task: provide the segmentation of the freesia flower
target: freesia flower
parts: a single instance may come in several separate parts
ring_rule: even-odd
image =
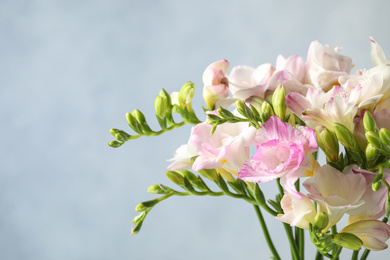
[[[311,153],[317,150],[315,131],[309,128],[303,127],[296,128],[290,124],[282,122],[277,116],[273,116],[256,132],[256,138],[257,150],[253,157],[248,160],[239,171],[239,178],[251,182],[266,182],[280,178],[281,185],[290,193],[298,198],[302,198],[302,195],[296,191],[294,184],[298,178],[315,167],[316,163]]]
[[[289,93],[286,97],[286,105],[292,112],[305,122],[309,127],[314,128],[319,125],[323,125],[331,131],[334,131],[334,123],[339,123],[345,125],[352,133],[354,129],[354,121],[357,111],[357,103],[361,94],[361,87],[359,86],[354,88],[349,94],[342,92],[340,86],[334,86],[330,91],[326,93],[321,90],[311,89],[308,90],[306,97],[298,93]]]
[[[204,86],[203,91],[203,97],[208,107],[212,108],[217,101],[225,98],[229,96],[229,82],[225,74],[228,72],[230,64],[227,60],[224,59],[213,63],[207,67],[203,74],[203,82]]]
[[[308,197],[317,202],[318,208],[318,212],[325,212],[329,218],[329,223],[326,229],[327,229],[336,224],[347,211],[357,208],[363,204],[362,196],[366,190],[366,182],[364,176],[361,174],[356,174],[352,172],[352,166],[348,166],[341,172],[329,165],[325,165],[317,168],[313,177],[306,180],[303,185],[309,193]]]
[[[366,203],[354,209],[348,211],[349,217],[348,222],[349,224],[357,222],[363,220],[377,219],[385,215],[385,203],[388,190],[385,184],[377,191],[373,191],[372,187],[372,183],[376,173],[371,172],[366,170],[358,169],[353,169],[354,174],[360,174],[364,176],[366,183],[366,189],[361,199]],[[386,168],[384,171],[384,176],[387,182],[390,182],[390,169]]]
[[[230,89],[233,95],[233,97],[242,100],[244,100],[252,96],[263,97],[269,79],[275,70],[271,63],[266,63],[268,64],[263,64],[255,68],[249,66],[243,65],[238,66],[234,67],[229,75]]]
[[[287,58],[281,55],[278,55],[276,62],[275,69],[276,67],[276,71],[287,71],[298,81],[304,84],[304,80],[306,75],[306,68],[305,63],[301,57],[297,55],[294,55]]]
[[[387,249],[388,245],[384,243],[389,239],[390,235],[390,226],[382,221],[374,220],[366,220],[364,221],[360,221],[349,225],[342,229],[339,233],[351,233],[357,236],[363,243],[363,247],[373,251],[377,251]]]
[[[295,196],[287,192],[286,191],[281,201],[281,206],[283,210],[284,214],[278,214],[277,219],[281,221],[289,224],[292,226],[296,226],[304,229],[309,230],[309,224],[313,224],[313,220],[316,215],[316,210],[312,202],[308,197],[301,193],[300,194],[303,199],[299,199]]]
[[[352,67],[352,62],[351,58],[339,54],[338,52],[341,48],[334,48],[328,44],[324,46],[317,41],[313,41],[310,45],[306,64],[307,71],[306,78],[306,83],[312,84],[317,88],[326,91],[330,90],[334,85],[338,84],[338,79],[340,76],[349,74]]]
[[[243,123],[226,123],[218,126],[213,134],[211,134],[212,125],[205,123],[201,123],[196,126],[192,132],[189,142],[195,148],[199,155],[195,160],[192,168],[194,171],[198,171],[202,169],[214,169],[222,167],[223,169],[232,174],[237,175],[238,171],[246,160],[249,158],[249,145],[253,141],[256,131],[255,127],[249,127],[248,123],[241,122]]]

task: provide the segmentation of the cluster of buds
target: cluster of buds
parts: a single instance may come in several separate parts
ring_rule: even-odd
[[[116,148],[119,147],[129,140],[138,138],[142,136],[154,136],[159,135],[165,132],[189,123],[194,124],[200,123],[192,108],[192,99],[194,95],[195,85],[190,82],[185,83],[179,92],[175,92],[170,95],[163,89],[161,89],[160,93],[155,99],[154,105],[155,111],[155,115],[162,130],[158,131],[152,130],[147,122],[144,114],[136,108],[132,113],[126,113],[126,119],[129,126],[137,135],[131,135],[122,130],[113,128],[109,132],[117,139],[108,143],[110,147]],[[173,118],[173,113],[179,113],[183,119],[181,123],[176,123]]]

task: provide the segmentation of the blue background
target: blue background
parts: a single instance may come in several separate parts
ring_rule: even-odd
[[[155,198],[146,192],[147,186],[157,183],[170,184],[163,173],[176,148],[188,140],[190,125],[159,137],[143,138],[130,142],[118,149],[109,148],[107,143],[113,139],[109,132],[112,127],[129,130],[124,114],[137,108],[143,111],[153,127],[158,127],[154,117],[153,102],[160,89],[164,88],[169,92],[177,90],[189,79],[197,85],[194,105],[201,116],[202,71],[212,62],[225,58],[233,65],[245,64],[253,66],[269,62],[275,64],[277,54],[288,56],[298,54],[305,59],[310,42],[315,39],[324,44],[344,47],[341,53],[352,57],[357,69],[371,67],[369,36],[374,36],[390,57],[390,41],[388,13],[390,2],[384,1],[215,1],[134,1],[114,0],[76,1],[0,0],[0,7],[0,143],[0,259],[188,259],[268,259],[269,253],[254,212],[248,203],[230,198],[181,197],[169,199],[150,212],[139,235],[130,237],[131,221],[136,214],[134,208],[139,202]],[[279,222],[267,216],[274,239],[283,259],[290,259],[287,240]],[[274,193],[274,182],[262,186],[268,196]],[[387,259],[389,252],[376,253],[375,259]],[[314,251],[311,247],[307,251],[308,259],[314,259]]]

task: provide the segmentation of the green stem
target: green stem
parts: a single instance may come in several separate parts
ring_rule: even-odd
[[[283,223],[283,225],[285,229],[290,245],[292,256],[294,260],[301,260],[301,257],[300,259],[298,248],[293,237],[291,226],[289,224]]]
[[[359,250],[354,250],[353,253],[351,260],[358,260]]]
[[[299,227],[298,233],[299,231],[299,241],[298,243],[299,247],[299,251],[301,259],[304,260],[304,243],[305,245],[304,238],[304,230],[300,228]]]
[[[281,259],[273,243],[268,230],[267,226],[263,217],[260,209],[259,206],[257,206],[253,205],[262,228],[265,238],[269,248],[271,251],[274,258],[274,259],[279,260]]]
[[[301,260],[299,253],[298,247],[295,240],[294,239],[292,229],[290,225],[285,223],[283,223],[284,228],[288,238],[290,245],[292,256],[294,260]],[[278,177],[277,182],[278,186],[281,197],[283,197],[284,196],[284,192],[283,188],[280,183],[280,179]]]
[[[367,259],[368,256],[370,252],[370,250],[366,249],[365,250],[362,255],[360,259],[360,260],[364,260]]]
[[[315,258],[315,260],[323,260],[323,256],[318,250]]]

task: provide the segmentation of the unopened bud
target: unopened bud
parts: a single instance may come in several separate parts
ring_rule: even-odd
[[[159,202],[156,198],[155,200],[151,200],[143,202],[137,205],[135,209],[138,212],[144,211],[146,210],[153,207],[154,206]]]
[[[326,228],[329,222],[329,218],[327,214],[324,212],[318,212],[314,218],[313,223],[313,227],[317,230],[321,232],[322,230]]]
[[[194,95],[195,86],[192,82],[188,82],[184,84],[179,92],[178,97],[178,102],[180,107],[185,108],[189,105],[191,105],[191,101]]]
[[[320,147],[324,152],[328,160],[328,161],[335,162],[338,160],[339,148],[339,146],[337,138],[335,134],[330,131],[325,127],[321,125],[317,127],[316,128],[317,142]]]
[[[383,171],[381,172],[379,172],[374,178],[372,182],[372,190],[375,191],[379,191],[377,190],[381,189],[382,185]]]
[[[124,143],[121,143],[117,141],[112,141],[108,143],[109,146],[115,148],[121,147],[120,146]]]
[[[379,135],[382,142],[387,145],[390,145],[390,131],[385,128],[381,128],[379,132]]]
[[[366,148],[365,152],[367,160],[370,163],[368,164],[372,164],[376,159],[379,153],[378,149],[377,149],[370,143],[369,143]]]
[[[248,98],[245,102],[249,104],[253,107],[255,108],[259,115],[260,114],[262,113],[262,104],[264,101],[265,100],[261,98],[256,96],[251,96],[253,97]]]
[[[140,123],[143,124],[141,123],[146,122],[145,116],[144,116],[142,112],[137,109],[134,109],[132,113],[133,117]]]
[[[378,132],[375,120],[374,119],[370,112],[366,110],[363,117],[363,125],[366,132],[370,131],[374,131],[376,133]]]
[[[166,175],[169,179],[171,181],[177,185],[180,186],[184,186],[184,180],[183,176],[182,176],[178,173],[174,171],[168,171],[165,173]]]
[[[286,115],[286,105],[285,100],[286,92],[284,88],[281,84],[279,84],[273,94],[272,99],[272,103],[275,114],[283,121]]]
[[[216,170],[214,169],[201,169],[203,170],[199,170],[198,173],[203,176],[213,181],[217,181],[218,179],[218,174]]]
[[[351,233],[338,233],[333,235],[332,236],[332,240],[334,243],[346,248],[353,250],[360,250],[363,243],[361,239],[355,235]]]
[[[166,117],[167,109],[167,102],[166,98],[159,96],[157,96],[154,103],[156,114],[159,118],[164,118]]]
[[[365,134],[366,137],[368,142],[373,146],[378,149],[381,149],[382,147],[382,143],[380,139],[378,134],[373,131],[369,130],[371,131],[367,131]]]
[[[152,185],[148,187],[148,192],[154,194],[168,194],[172,192],[173,190],[170,188],[161,184],[154,184],[156,185]]]
[[[334,125],[335,133],[337,137],[337,138],[346,149],[350,150],[354,150],[354,149],[356,142],[356,141],[351,131],[343,125],[338,123],[335,123]]]

